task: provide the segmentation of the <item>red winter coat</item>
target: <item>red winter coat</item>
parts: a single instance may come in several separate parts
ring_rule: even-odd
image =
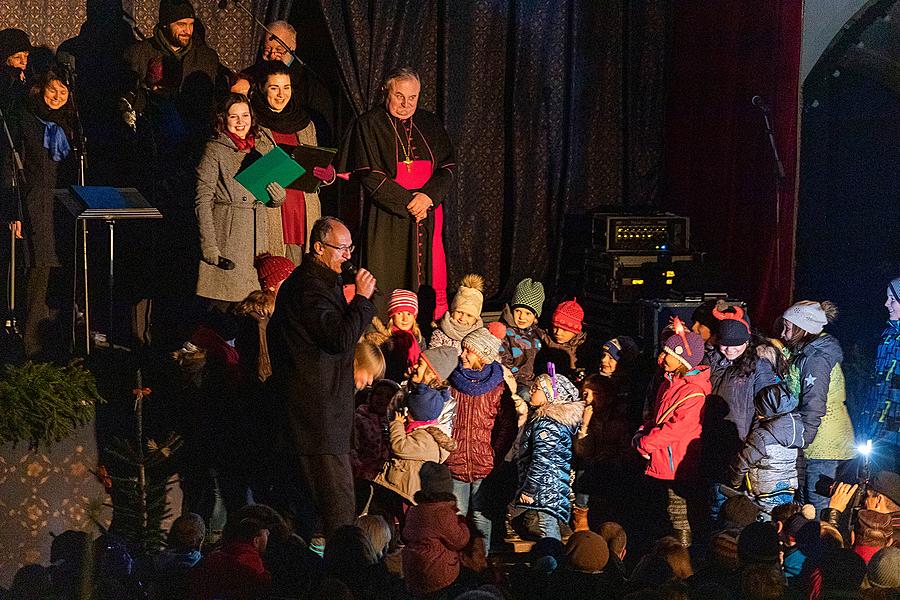
[[[639,439],[636,446],[641,452],[651,457],[645,472],[648,476],[665,480],[689,480],[698,477],[700,450],[701,422],[706,397],[711,391],[711,386],[708,366],[701,366],[684,376],[667,374],[659,388],[651,417],[638,431],[643,434]]]
[[[459,575],[460,569],[459,553],[470,541],[470,532],[463,518],[457,515],[457,508],[455,500],[424,502],[419,496],[419,503],[408,510],[402,535],[402,539],[405,544],[401,555],[404,578],[408,591],[414,595],[426,595],[442,589],[454,582]]]
[[[246,542],[233,541],[226,544],[220,549],[211,553],[195,566],[190,573],[191,583],[191,598],[195,600],[255,600],[270,592],[272,580],[271,574],[266,570],[261,557],[255,546]]]
[[[496,456],[500,459],[507,453],[515,438],[517,426],[515,408],[510,395],[502,378],[500,383],[489,392],[476,396],[470,396],[455,388],[451,388],[451,393],[457,404],[456,413],[452,428],[452,437],[457,443],[457,447],[445,461],[454,479],[469,483],[486,478],[493,469]]]

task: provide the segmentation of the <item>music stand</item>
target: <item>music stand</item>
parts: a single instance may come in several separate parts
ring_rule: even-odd
[[[109,269],[108,274],[109,296],[109,326],[107,338],[111,342],[113,329],[114,283],[114,257],[115,221],[127,220],[162,219],[162,214],[155,208],[134,188],[120,188],[101,186],[72,186],[67,190],[56,190],[57,197],[81,224],[84,295],[85,346],[86,354],[90,354],[91,341],[87,247],[88,221],[106,221],[109,231]],[[73,304],[76,300],[77,292],[73,287]]]

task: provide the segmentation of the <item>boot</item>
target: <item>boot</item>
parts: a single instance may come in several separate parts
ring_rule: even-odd
[[[573,508],[573,513],[572,526],[573,532],[586,531],[590,531],[588,519],[589,508],[575,505]]]

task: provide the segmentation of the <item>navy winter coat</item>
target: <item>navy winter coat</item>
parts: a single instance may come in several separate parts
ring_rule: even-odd
[[[549,513],[562,521],[568,521],[570,516],[570,477],[572,457],[573,439],[582,420],[585,403],[579,402],[552,403],[539,407],[526,425],[522,437],[518,464],[520,485],[516,497],[517,507]],[[524,494],[535,501],[531,504],[521,503],[519,497]]]

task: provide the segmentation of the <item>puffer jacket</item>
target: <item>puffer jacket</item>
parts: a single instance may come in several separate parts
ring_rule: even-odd
[[[843,358],[841,347],[833,336],[823,333],[804,346],[791,357],[787,381],[790,393],[799,399],[798,411],[804,424],[805,457],[812,459],[835,460],[847,460],[855,457],[853,428],[845,402],[844,375],[840,364]]]
[[[418,504],[408,510],[402,534],[402,540],[405,545],[401,553],[403,574],[407,589],[414,595],[426,595],[437,591],[451,584],[460,575],[460,552],[470,540],[470,532],[462,516],[457,515],[457,505],[454,497],[443,499],[439,498],[427,500],[420,495]]]
[[[516,327],[512,312],[507,304],[502,311],[501,320],[507,327],[504,337],[501,341],[500,358],[503,365],[510,369],[516,380],[521,385],[530,385],[535,376],[535,360],[542,347],[541,339],[544,335],[542,330],[536,323],[524,330]]]
[[[573,452],[573,438],[581,424],[584,406],[582,401],[549,403],[537,409],[525,427],[519,454],[519,490],[516,496],[517,502],[522,494],[533,499],[531,504],[517,503],[518,508],[535,510],[548,513],[563,521],[568,521],[571,509],[570,496],[570,477]]]
[[[505,384],[501,365],[494,361],[481,372],[473,372],[459,367],[450,375],[451,395],[456,403],[456,411],[453,422],[452,431],[458,446],[445,461],[454,479],[469,483],[486,478],[494,468],[495,460],[500,461],[511,447],[517,433],[517,418],[512,397]],[[466,373],[482,377],[476,382],[467,377]]]
[[[457,446],[457,442],[452,439],[437,426],[431,425],[416,428],[406,433],[404,423],[400,420],[393,420],[389,427],[389,444],[391,457],[373,481],[395,492],[413,504],[415,493],[422,489],[419,471],[423,463],[430,460],[442,464]]]
[[[757,498],[788,489],[795,490],[798,484],[798,475],[796,466],[798,450],[803,444],[803,423],[799,414],[790,412],[797,407],[797,400],[789,394],[785,386],[779,384],[767,388],[756,398],[757,410],[764,418],[756,422],[751,430],[744,448],[735,459],[730,472],[731,486],[740,487],[746,475],[747,490]]]
[[[708,366],[701,366],[682,376],[666,374],[661,383],[650,419],[639,430],[640,437],[636,441],[637,449],[650,457],[645,473],[651,477],[664,480],[692,480],[698,477],[701,443],[702,418],[706,397],[711,391]]]

